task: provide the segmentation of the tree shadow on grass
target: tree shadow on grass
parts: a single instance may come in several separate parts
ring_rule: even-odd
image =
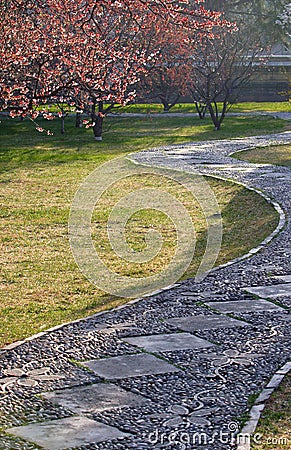
[[[99,163],[109,158],[144,149],[166,145],[187,143],[195,141],[231,138],[282,131],[285,125],[284,121],[267,117],[227,117],[222,128],[219,132],[213,130],[213,126],[208,118],[204,122],[197,118],[187,117],[166,117],[158,118],[132,118],[108,117],[105,122],[109,128],[108,133],[104,132],[104,138],[102,142],[94,141],[92,130],[83,128],[79,129],[74,126],[74,117],[69,117],[66,122],[66,135],[60,135],[58,120],[50,122],[41,119],[38,121],[40,126],[51,129],[54,135],[50,136],[37,132],[33,123],[28,120],[21,121],[17,119],[2,118],[1,126],[2,136],[0,150],[0,172],[42,164],[56,165],[66,163],[73,163],[77,161],[95,161]]]

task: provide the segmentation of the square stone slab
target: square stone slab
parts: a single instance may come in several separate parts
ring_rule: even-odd
[[[278,275],[280,276],[275,276],[271,278],[275,278],[282,281],[286,283],[291,283],[291,275]]]
[[[126,437],[131,435],[122,432],[116,428],[112,427],[84,417],[73,417],[50,421],[12,428],[5,430],[9,433],[29,441],[34,442],[48,450],[59,450],[78,447],[86,444],[112,440],[113,439]]]
[[[142,336],[121,339],[124,341],[132,345],[136,346],[141,347],[150,352],[165,352],[179,350],[183,350],[195,348],[205,348],[213,346],[213,344],[205,340],[192,335],[188,333],[177,333],[173,334],[165,334]]]
[[[223,313],[241,313],[239,312],[245,313],[252,312],[275,311],[284,311],[282,308],[272,303],[265,300],[257,299],[253,299],[251,300],[230,301],[222,302],[206,302],[206,306],[207,305]]]
[[[245,289],[246,291],[256,295],[263,298],[270,298],[275,299],[282,296],[291,296],[291,283],[286,283],[288,284],[283,283],[285,284],[279,284],[271,286],[266,286],[250,287]]]
[[[216,315],[211,315],[203,316],[205,315],[182,317],[165,320],[167,324],[173,325],[180,329],[184,331],[193,332],[200,330],[207,330],[223,328],[235,328],[240,326],[242,327],[251,325],[247,323],[227,316],[215,314]]]
[[[178,372],[179,369],[160,359],[148,354],[138,354],[134,355],[128,355],[97,360],[92,360],[82,363],[99,376],[108,379],[120,379],[124,378],[158,374],[174,372]]]
[[[68,409],[79,414],[88,413],[98,413],[107,410],[118,408],[134,406],[140,406],[144,404],[148,404],[149,400],[141,396],[128,392],[116,385],[107,383],[100,383],[86,386],[79,386],[69,389],[58,390],[51,392],[42,393],[41,396],[55,404],[59,404]]]

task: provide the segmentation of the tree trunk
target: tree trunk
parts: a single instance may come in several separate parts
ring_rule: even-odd
[[[65,134],[65,118],[63,115],[61,118],[61,134]]]
[[[205,104],[199,102],[195,102],[195,106],[200,119],[201,119],[201,120],[205,118],[205,116],[207,108]]]
[[[99,101],[98,104],[98,109],[99,113],[104,113],[104,105],[103,101]]]
[[[222,123],[225,117],[227,110],[228,105],[228,101],[226,99],[223,103],[223,107],[220,119],[220,124]]]
[[[76,115],[75,124],[76,128],[81,128],[82,126],[81,113],[77,112]]]
[[[163,105],[164,111],[165,112],[169,112],[170,108],[170,104],[164,99],[161,100],[161,101]]]
[[[94,118],[92,118],[94,124],[93,129],[95,140],[100,141],[102,141],[102,137],[103,119],[103,115],[102,115],[99,113],[94,115]]]
[[[215,111],[211,102],[208,103],[207,104],[207,108],[210,114],[212,122],[213,122],[216,131],[219,131],[221,126],[221,122],[219,118],[219,115],[216,103],[214,103],[215,105]]]
[[[97,103],[95,99],[93,99],[91,114],[92,123],[94,124],[92,128],[93,128],[93,130],[94,136],[96,141],[102,141],[102,134],[103,120],[104,114],[100,111],[103,111],[103,102],[98,101],[98,112],[96,115],[96,103]]]
[[[177,103],[180,97],[180,94],[179,94],[173,99],[172,103],[170,103],[170,99],[168,96],[167,98],[163,97],[164,98],[159,97],[162,103],[164,108],[164,112],[169,112]]]

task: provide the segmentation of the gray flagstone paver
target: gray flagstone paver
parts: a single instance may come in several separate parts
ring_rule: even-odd
[[[274,278],[278,279],[286,283],[291,283],[291,275],[281,275],[279,276],[275,276]]]
[[[102,378],[109,379],[118,379],[141,376],[175,372],[180,370],[173,365],[172,365],[160,359],[148,354],[137,354],[133,355],[128,355],[109,358],[98,360],[91,360],[83,363],[83,365],[87,367]]]
[[[176,327],[184,331],[193,332],[200,330],[208,330],[222,328],[234,328],[241,327],[250,326],[250,324],[224,315],[212,314],[214,315],[206,315],[181,317],[168,319],[165,322]]]
[[[88,413],[96,413],[117,408],[133,406],[140,406],[149,403],[149,400],[139,395],[137,395],[127,391],[116,385],[108,383],[98,383],[93,385],[83,386],[78,386],[68,389],[58,390],[50,392],[42,393],[42,397],[56,404],[59,404],[68,409],[79,414]]]
[[[128,436],[130,435],[122,432],[118,429],[104,424],[85,417],[77,416],[40,423],[36,423],[24,426],[10,428],[6,432],[30,441],[34,442],[48,450],[61,450],[69,448],[76,447],[96,442],[100,442]]]
[[[194,348],[205,348],[213,346],[213,344],[205,340],[192,335],[188,333],[176,333],[172,334],[162,334],[156,335],[140,336],[129,338],[124,338],[123,340],[129,343],[129,344],[143,348],[147,351],[152,352],[165,352],[179,350],[184,350]]]
[[[271,286],[267,286],[249,287],[245,289],[248,292],[256,295],[263,298],[270,298],[275,299],[282,296],[291,296],[291,283],[286,283],[288,284],[283,283],[285,284],[279,284]]]
[[[251,300],[230,301],[220,302],[204,302],[209,306],[223,313],[241,313],[254,312],[281,311],[285,311],[281,307],[265,300],[257,299]]]

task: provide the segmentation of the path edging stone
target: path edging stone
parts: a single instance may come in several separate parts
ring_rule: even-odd
[[[279,386],[284,379],[291,370],[291,361],[290,360],[275,372],[269,382],[266,386],[261,392],[249,412],[250,417],[249,419],[239,433],[238,438],[237,450],[251,450],[250,442],[251,436],[255,433],[261,414],[265,408],[266,402],[274,392]]]

